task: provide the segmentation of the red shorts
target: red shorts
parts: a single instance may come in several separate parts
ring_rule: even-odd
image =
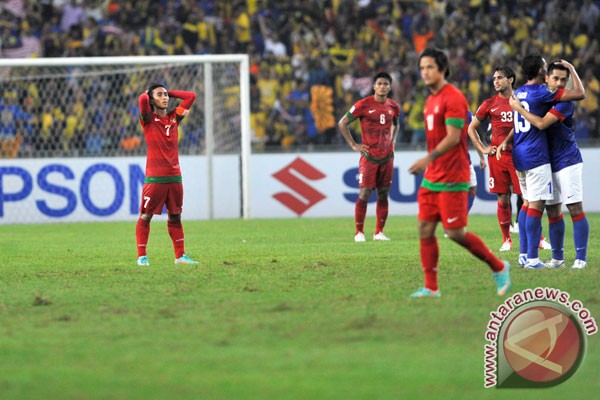
[[[454,192],[445,191],[439,192],[420,187],[418,193],[418,221],[430,221],[434,222],[441,221],[444,229],[458,229],[466,226],[468,218],[468,196],[466,191]]]
[[[176,183],[145,183],[142,190],[142,196],[140,208],[140,212],[144,214],[162,214],[163,205],[166,206],[168,214],[181,214],[183,201],[183,186],[181,182]]]
[[[488,186],[491,193],[508,194],[512,193],[517,194],[521,194],[521,190],[519,182],[513,162],[511,153],[503,152],[500,160],[497,160],[495,155],[487,157],[490,171],[490,177],[488,182]]]
[[[378,188],[390,187],[391,185],[393,174],[393,157],[384,163],[382,164],[377,164],[370,161],[361,155],[359,162],[358,179],[359,187],[365,187],[373,189]]]

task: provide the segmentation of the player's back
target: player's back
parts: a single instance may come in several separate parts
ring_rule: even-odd
[[[514,114],[514,124],[513,161],[516,169],[520,171],[529,170],[550,162],[548,144],[545,130],[540,130],[515,111]],[[546,86],[538,84],[529,84],[521,87],[515,91],[515,95],[520,101],[523,107],[526,110],[542,118],[549,111],[553,104],[559,97],[559,92],[553,93]]]

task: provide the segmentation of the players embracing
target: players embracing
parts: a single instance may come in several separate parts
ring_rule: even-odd
[[[551,268],[557,268],[564,265],[564,242],[565,224],[561,210],[563,202],[569,211],[573,225],[573,238],[577,257],[571,267],[573,269],[581,269],[586,267],[586,257],[589,234],[589,224],[583,209],[583,160],[575,139],[574,128],[574,113],[575,107],[573,101],[568,101],[557,103],[542,117],[526,110],[516,98],[511,100],[511,104],[525,120],[540,130],[546,130],[549,147],[550,162],[552,174],[553,197],[545,203],[549,222],[550,241],[552,246],[552,258],[545,266]],[[564,61],[552,62],[548,67],[546,80],[549,91],[555,92],[566,87],[569,79],[573,79],[575,86],[580,85],[580,80],[572,65]]]
[[[524,117],[525,111],[542,118],[556,103],[581,99],[585,98],[585,91],[582,83],[572,65],[564,60],[560,61],[569,71],[573,80],[573,89],[566,89],[562,87],[552,90],[546,86],[547,64],[544,58],[539,54],[533,53],[526,56],[522,62],[522,69],[527,83],[516,90],[509,103],[516,109],[514,120],[513,160],[517,173],[525,202],[523,207],[527,208],[526,221],[526,232],[520,232],[520,239],[527,242],[527,254],[519,255],[519,263],[528,269],[536,269],[543,268],[544,264],[539,260],[538,249],[539,238],[541,234],[541,219],[546,202],[553,200],[555,193],[552,175],[551,161],[547,131],[533,124]]]

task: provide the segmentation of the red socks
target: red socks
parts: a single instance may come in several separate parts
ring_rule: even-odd
[[[479,237],[473,233],[467,232],[465,236],[464,242],[459,244],[466,248],[474,255],[481,260],[487,263],[494,272],[501,272],[504,268],[504,263],[500,259],[496,257]]]
[[[503,238],[503,242],[510,238],[511,215],[510,204],[506,203],[498,202],[497,213],[498,221],[502,232]]]
[[[181,221],[177,222],[168,221],[167,224],[169,236],[170,236],[172,241],[176,258],[180,258],[185,253],[184,246],[184,234]],[[139,218],[136,225],[136,236],[138,257],[147,255],[146,251],[150,230],[150,222],[143,219],[144,218]]]
[[[439,248],[436,237],[429,238],[420,239],[420,253],[422,268],[424,273],[425,281],[424,287],[433,291],[438,290],[437,277],[439,253]]]
[[[376,207],[376,225],[375,234],[383,231],[388,215],[388,202],[387,198],[384,200],[378,200]]]
[[[181,221],[175,222],[168,221],[167,224],[169,236],[170,236],[173,244],[176,259],[179,258],[185,254],[184,247],[184,234]]]
[[[139,218],[136,225],[136,236],[138,257],[147,255],[146,251],[150,229],[150,222],[143,219],[144,218]]]
[[[383,200],[378,200],[376,206],[376,223],[375,234],[382,232],[385,225],[388,216],[389,204],[387,199]],[[364,232],[364,222],[366,217],[367,209],[368,202],[359,198],[356,203],[355,208],[355,225],[356,233],[360,232]]]
[[[356,233],[360,232],[364,232],[364,223],[366,215],[368,202],[359,198],[356,203],[355,208],[355,223]]]

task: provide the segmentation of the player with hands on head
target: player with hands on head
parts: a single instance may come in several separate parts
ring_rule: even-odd
[[[195,92],[179,90],[168,90],[164,84],[156,83],[150,86],[148,90],[140,95],[138,99],[140,110],[140,121],[147,146],[147,152],[145,178],[142,193],[139,218],[136,225],[136,235],[138,256],[137,265],[142,266],[150,266],[147,254],[147,246],[150,230],[150,225],[153,215],[160,215],[165,205],[168,214],[167,229],[172,241],[175,255],[175,264],[199,264],[186,255],[184,247],[184,234],[181,219],[183,203],[183,191],[182,176],[179,162],[178,139],[178,127],[180,122],[188,113],[196,98]],[[172,97],[182,100],[175,109],[168,111],[169,101]]]

